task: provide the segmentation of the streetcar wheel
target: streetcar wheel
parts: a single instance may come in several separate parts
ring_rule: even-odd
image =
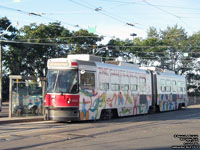
[[[178,110],[181,110],[182,108],[182,104],[181,102],[178,106]]]
[[[117,110],[115,109],[103,109],[101,112],[101,114],[100,119],[107,120],[114,118],[117,118],[118,116]]]
[[[148,113],[151,114],[156,112],[156,107],[154,106],[150,106],[149,109]]]

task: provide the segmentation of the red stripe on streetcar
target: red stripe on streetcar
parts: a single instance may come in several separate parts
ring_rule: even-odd
[[[78,66],[78,63],[76,62],[72,62],[71,65],[74,66]]]

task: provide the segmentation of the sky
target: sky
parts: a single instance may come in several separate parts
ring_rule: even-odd
[[[136,33],[138,37],[146,38],[147,33],[149,27],[154,27],[160,30],[165,30],[168,26],[172,27],[177,24],[179,27],[183,27],[188,34],[191,35],[196,32],[200,31],[200,0],[0,0],[0,18],[5,16],[11,21],[13,25],[19,28],[25,25],[29,25],[30,23],[34,23],[41,24],[39,23],[47,24],[51,22],[59,21],[64,26],[70,30],[74,30],[75,31],[81,28],[86,29],[92,28],[96,28],[95,34],[102,35],[104,36],[104,42],[106,42],[112,38],[119,38],[123,40],[128,39],[133,39],[133,37],[129,34]]]

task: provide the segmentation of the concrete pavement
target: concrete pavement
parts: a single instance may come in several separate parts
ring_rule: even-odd
[[[29,122],[43,121],[44,120],[43,116],[35,116],[37,117],[33,116],[35,117],[25,117],[27,118],[22,117],[12,118],[6,117],[0,118],[0,125],[5,124],[14,123]]]
[[[26,150],[64,150],[83,150],[81,149],[90,150],[100,150],[104,149],[109,150],[172,150],[172,147],[177,146],[184,146],[185,141],[174,136],[183,135],[189,139],[192,135],[196,136],[196,140],[199,145],[200,129],[200,105],[191,105],[186,109],[174,111],[159,113],[154,114],[120,118],[108,120],[79,122],[60,123],[52,121],[46,121],[26,123],[14,123],[0,126],[0,150],[11,150],[15,149]],[[194,142],[187,142],[194,146]]]

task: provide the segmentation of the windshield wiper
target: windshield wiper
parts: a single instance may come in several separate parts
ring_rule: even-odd
[[[50,87],[49,86],[47,92],[46,90],[47,93],[51,91],[53,92],[54,92],[54,88],[55,84],[54,82]],[[53,91],[52,90],[53,88]]]

